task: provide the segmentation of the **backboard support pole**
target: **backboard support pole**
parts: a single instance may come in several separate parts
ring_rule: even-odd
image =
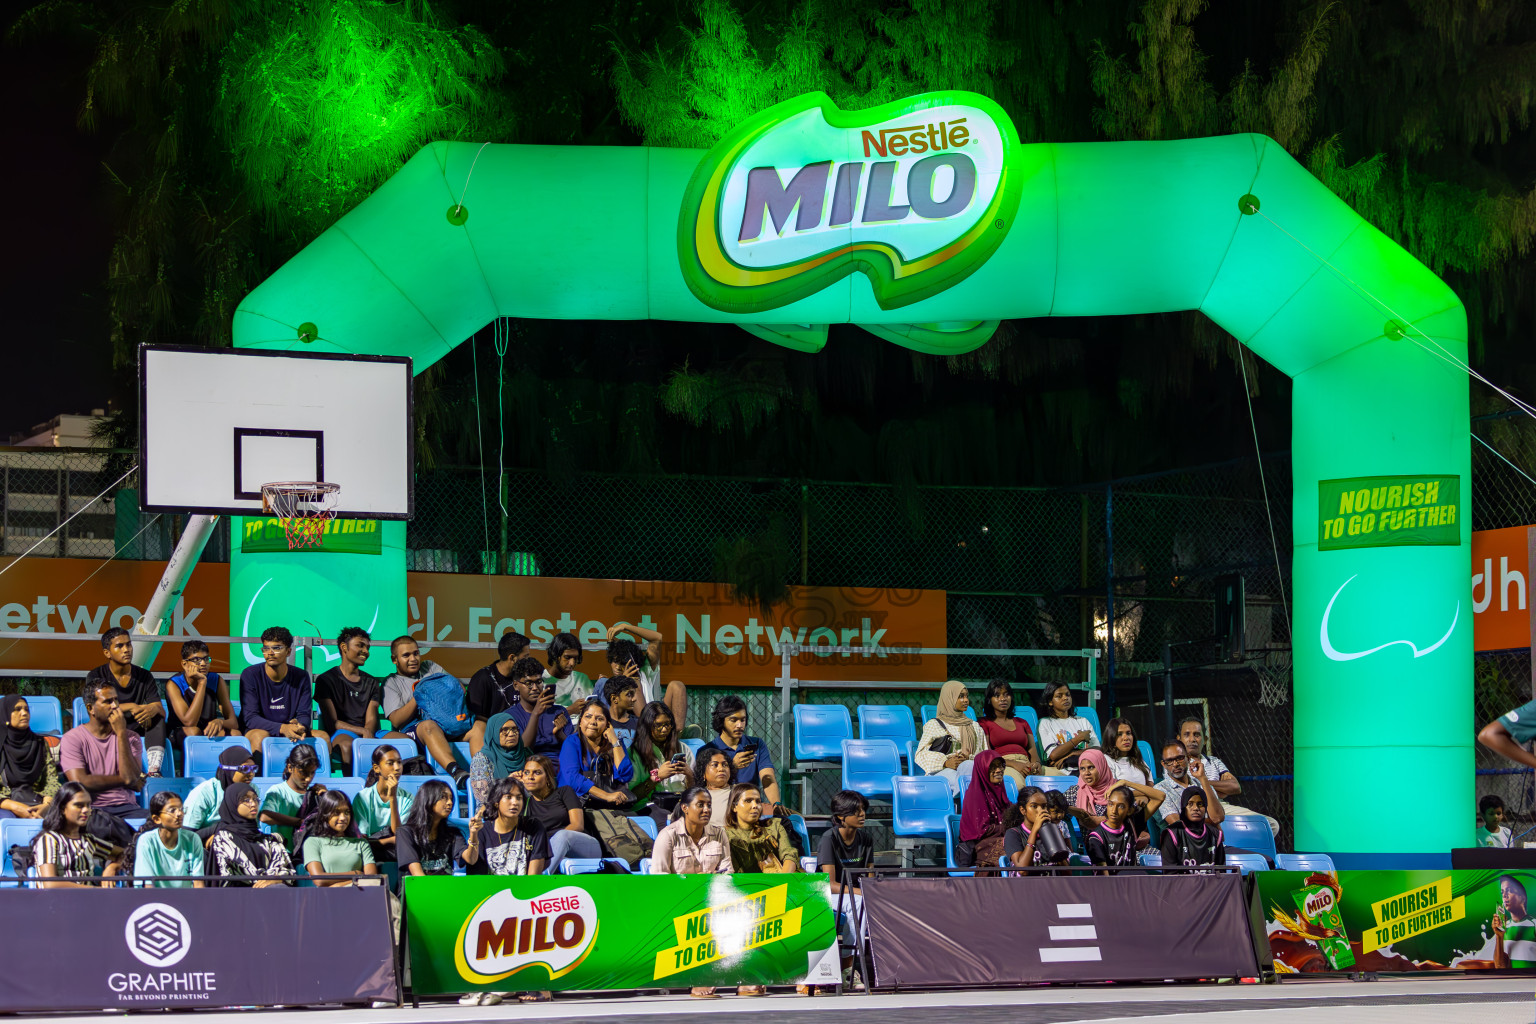
[[[136,621],[133,631],[136,635],[149,636],[160,634],[166,615],[173,611],[219,519],[220,515],[194,514],[190,516],[143,615]],[[132,664],[142,667],[150,667],[158,653],[161,643],[135,642]]]

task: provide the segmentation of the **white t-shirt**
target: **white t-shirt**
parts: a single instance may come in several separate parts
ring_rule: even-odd
[[[1107,758],[1106,759],[1114,778],[1118,781],[1127,781],[1143,785],[1149,785],[1151,781],[1146,773],[1131,763],[1129,758]]]
[[[1042,750],[1048,753],[1056,745],[1081,731],[1089,731],[1088,746],[1099,746],[1100,740],[1093,732],[1091,724],[1086,718],[1073,716],[1066,718],[1040,718],[1038,732]]]
[[[1502,827],[1495,832],[1490,832],[1480,823],[1476,830],[1476,842],[1479,847],[1486,847],[1507,849],[1511,847],[1513,838],[1509,826]]]

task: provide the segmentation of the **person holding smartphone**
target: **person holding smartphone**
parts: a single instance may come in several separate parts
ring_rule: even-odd
[[[747,713],[745,702],[736,695],[725,695],[718,700],[712,713],[712,729],[718,735],[704,746],[704,751],[712,748],[722,750],[729,759],[735,783],[757,785],[762,791],[765,798],[762,805],[762,817],[770,817],[778,813],[780,796],[774,765],[766,743],[762,738],[746,735]]]
[[[519,775],[526,791],[528,801],[523,815],[543,828],[548,839],[549,853],[545,874],[556,874],[565,858],[593,859],[602,857],[601,845],[597,839],[586,832],[586,820],[581,798],[569,786],[557,785],[558,769],[550,759],[542,755],[532,755]]]
[[[518,700],[507,710],[521,731],[521,744],[533,752],[557,759],[567,737],[574,731],[566,708],[555,704],[555,685],[544,680],[544,666],[533,657],[524,657],[517,660],[510,671]]]
[[[666,824],[682,793],[690,786],[694,773],[694,759],[691,749],[680,741],[679,732],[670,706],[660,700],[646,704],[639,714],[639,723],[629,755],[635,764],[635,778],[631,788],[638,801],[634,814],[644,813],[647,808],[660,827]]]

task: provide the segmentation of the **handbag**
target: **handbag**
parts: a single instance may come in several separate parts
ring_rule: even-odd
[[[632,818],[614,810],[594,809],[589,811],[599,840],[608,855],[625,861],[631,868],[635,868],[640,860],[651,855],[653,848],[653,841]]]
[[[953,752],[955,741],[953,736],[949,733],[946,725],[944,732],[931,743],[928,749],[933,752],[947,756]]]

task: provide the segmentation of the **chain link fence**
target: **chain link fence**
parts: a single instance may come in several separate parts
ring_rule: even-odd
[[[1174,715],[1202,717],[1211,747],[1245,781],[1241,802],[1282,821],[1281,847],[1290,843],[1292,758],[1290,625],[1291,465],[1287,454],[1251,458],[1074,488],[909,487],[805,480],[604,475],[443,467],[417,473],[417,515],[408,527],[408,565],[413,570],[579,577],[690,580],[747,579],[760,590],[792,584],[942,589],[948,592],[948,647],[1102,650],[1096,706],[1104,722],[1118,709],[1156,749],[1167,730],[1162,678],[1164,644],[1187,644],[1213,634],[1213,595],[1218,577],[1236,572],[1245,578],[1248,658],[1238,665],[1216,664],[1216,651],[1192,645],[1176,649]],[[18,555],[74,512],[79,515],[32,554],[164,559],[176,540],[179,517],[140,514],[131,473],[115,491],[109,486],[131,463],[131,453],[12,449],[1,452],[4,551]],[[1488,529],[1536,522],[1536,484],[1480,444],[1473,443],[1473,528]],[[1475,714],[1481,723],[1530,698],[1529,650],[1478,655]],[[952,656],[949,675],[984,685],[987,679],[1084,681],[1082,660],[975,656]],[[1529,420],[1475,420],[1473,432],[1523,463],[1536,447]],[[781,770],[791,761],[779,742],[777,692],[766,689],[746,694],[753,731],[765,738]],[[816,702],[925,704],[937,698],[932,694],[893,690],[809,691]],[[1480,791],[1499,791],[1513,810],[1530,811],[1533,794],[1529,774],[1480,776]],[[717,693],[694,687],[690,719],[704,724]],[[230,541],[225,522],[203,557],[227,561]],[[1508,769],[1479,749],[1480,770]]]

